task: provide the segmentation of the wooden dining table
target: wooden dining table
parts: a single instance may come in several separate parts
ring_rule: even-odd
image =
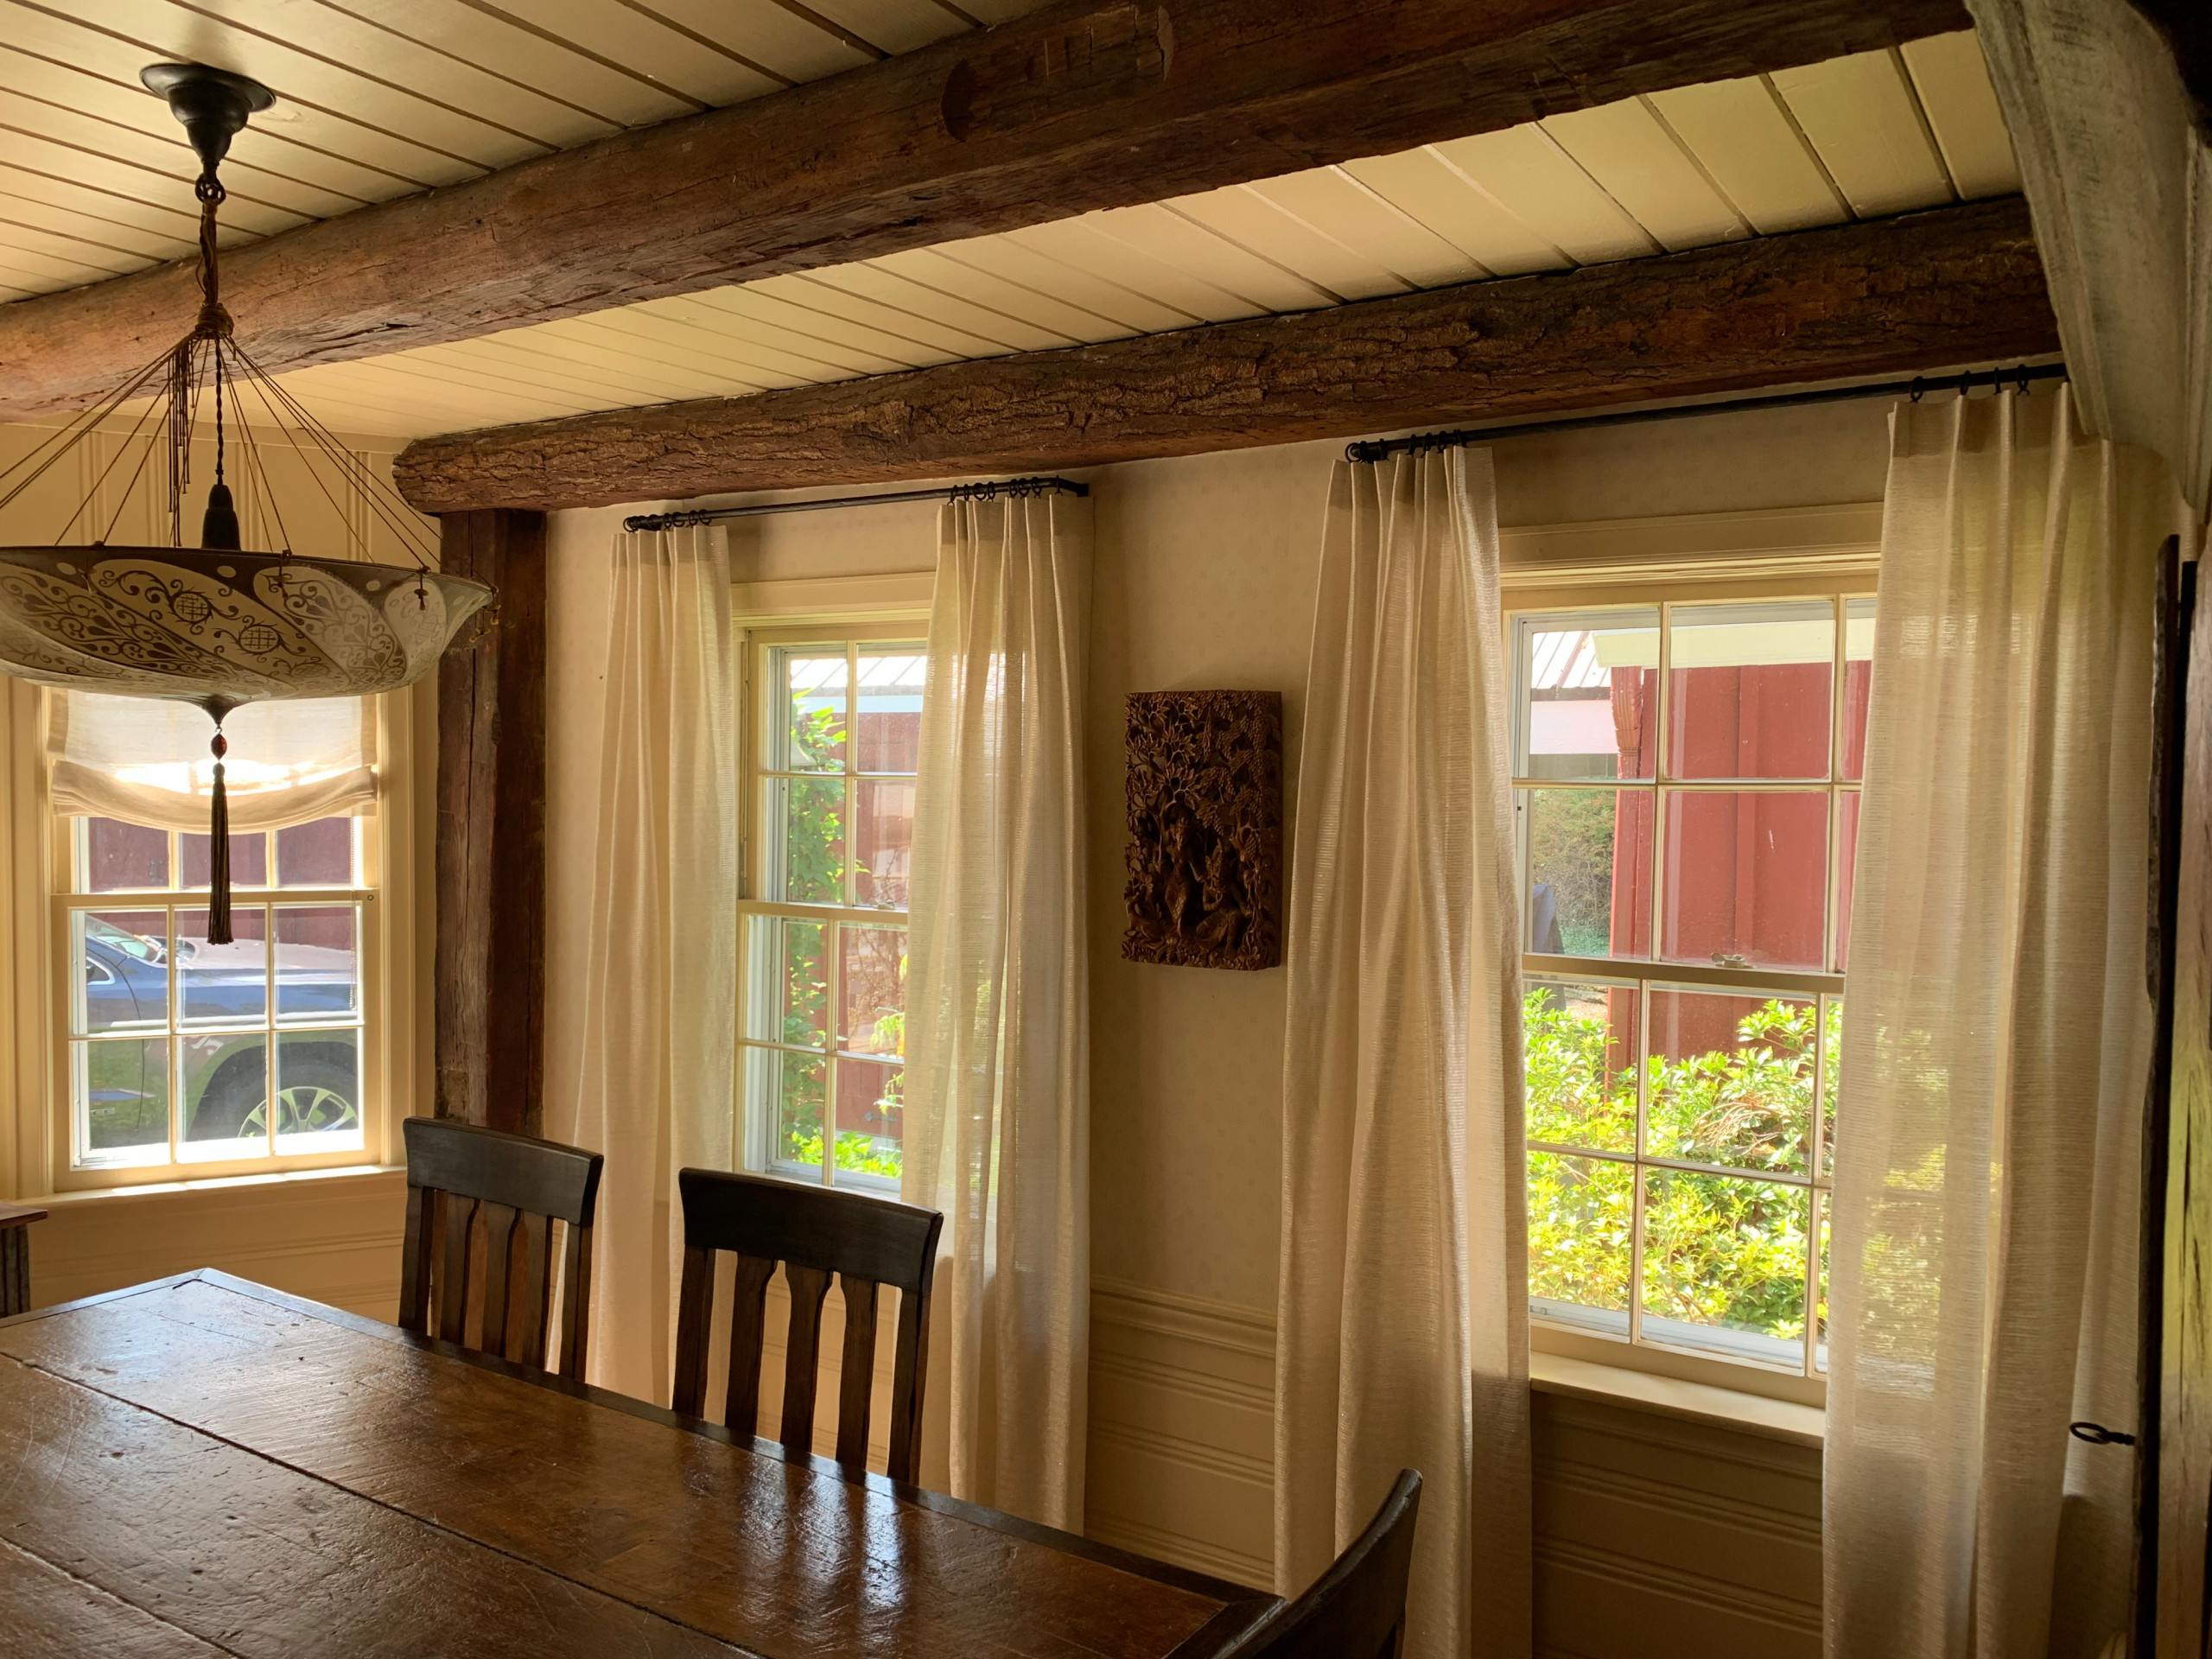
[[[1197,1659],[1217,1652],[1274,1604],[1274,1598],[783,1447],[205,1269],[0,1321],[0,1648],[9,1655],[341,1659],[755,1655],[766,1659],[897,1655],[905,1659]]]

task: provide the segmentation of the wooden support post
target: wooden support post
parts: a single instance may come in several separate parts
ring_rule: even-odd
[[[538,1134],[543,1112],[545,747],[546,522],[543,512],[512,510],[449,512],[442,517],[442,569],[489,582],[498,591],[496,622],[471,648],[448,652],[440,668],[436,874],[435,1090],[437,1115],[512,1132]]]
[[[0,1319],[28,1311],[31,1306],[29,1235],[29,1224],[47,1217],[45,1210],[0,1203]]]

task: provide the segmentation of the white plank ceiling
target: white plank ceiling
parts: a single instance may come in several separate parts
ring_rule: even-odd
[[[675,400],[754,391],[1330,305],[1449,283],[1619,259],[2018,191],[2016,164],[1973,35],[1961,33],[1760,78],[1697,86],[1418,149],[809,273],[783,276],[285,376],[286,385],[322,423],[346,433],[404,437]],[[187,252],[191,159],[164,107],[137,87],[137,68],[158,56],[192,56],[244,70],[278,88],[284,120],[257,117],[226,168],[232,238],[242,240],[641,124],[741,99],[1031,9],[1032,0],[221,0],[220,12],[172,0],[70,0],[69,10],[0,0],[0,298],[71,286]]]

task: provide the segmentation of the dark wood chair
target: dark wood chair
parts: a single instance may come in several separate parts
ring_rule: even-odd
[[[30,1224],[45,1218],[48,1213],[44,1209],[0,1203],[0,1319],[28,1311],[31,1307],[30,1294],[29,1231]]]
[[[784,1265],[791,1300],[779,1440],[791,1450],[811,1452],[821,1321],[832,1274],[842,1287],[846,1308],[836,1457],[855,1473],[866,1469],[880,1287],[894,1286],[900,1293],[887,1471],[894,1480],[917,1479],[931,1296],[941,1214],[886,1199],[756,1176],[686,1168],[678,1174],[685,1237],[672,1404],[677,1413],[698,1417],[707,1389],[716,1253],[735,1255],[724,1423],[740,1433],[750,1433],[758,1414],[766,1290],[776,1265]]]
[[[578,1147],[442,1119],[410,1118],[404,1122],[409,1190],[398,1323],[402,1327],[549,1370],[554,1369],[556,1337],[559,1374],[581,1380],[588,1351],[593,1227],[603,1156]],[[564,1224],[561,1306],[556,1325],[553,1306],[552,1223]]]
[[[1274,1609],[1220,1653],[1220,1659],[1398,1659],[1402,1649],[1406,1595],[1421,1482],[1417,1471],[1404,1469],[1365,1531],[1301,1596]]]

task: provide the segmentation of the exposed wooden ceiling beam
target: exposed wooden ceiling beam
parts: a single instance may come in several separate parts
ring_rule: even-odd
[[[404,451],[396,467],[401,491],[424,512],[493,506],[553,508],[783,487],[995,473],[1020,473],[1859,376],[1904,373],[2056,350],[2056,332],[2024,206],[2012,199],[1727,244],[1678,254],[1465,286],[1069,349],[1026,353],[731,399],[700,400],[425,440]]]
[[[1018,227],[1098,208],[1130,205],[1495,129],[1672,86],[1770,71],[1969,26],[1961,0],[1064,0],[1026,18],[753,101],[652,127],[285,233],[226,255],[223,290],[245,346],[270,372],[462,339],[630,302]],[[0,307],[0,410],[19,416],[74,407],[120,382],[186,331],[198,303],[188,270],[175,266]]]

